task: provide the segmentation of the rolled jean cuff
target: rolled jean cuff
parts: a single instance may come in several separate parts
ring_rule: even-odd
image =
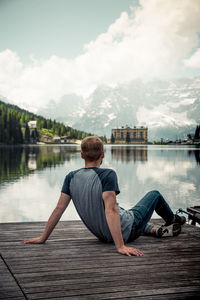
[[[144,234],[149,235],[151,230],[153,227],[153,225],[151,224],[147,224],[144,230]]]

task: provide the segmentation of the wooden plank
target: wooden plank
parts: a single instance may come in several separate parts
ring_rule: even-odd
[[[130,296],[131,297],[125,297],[121,296],[121,298],[118,298],[123,300],[128,299],[148,300],[152,299],[150,300],[187,300],[191,299],[192,300],[199,300],[199,294],[198,296],[196,292],[187,292],[183,293],[176,293],[165,295],[152,295],[148,297],[144,296],[145,297],[141,296],[137,297],[138,296],[134,296],[134,298]],[[83,296],[77,296],[63,297],[59,297],[59,300],[87,300],[87,294],[86,296],[82,295]],[[58,298],[51,298],[51,300],[58,300]],[[92,298],[95,299],[95,298],[96,297]],[[101,299],[103,298],[98,298]],[[106,299],[108,299],[107,297]]]
[[[38,290],[42,292],[47,290],[54,289],[54,291],[59,290],[63,290],[63,287],[69,287],[69,289],[81,289],[87,287],[88,285],[94,289],[95,285],[99,287],[108,287],[109,284],[114,286],[127,285],[125,286],[134,285],[149,284],[153,287],[164,283],[166,288],[166,281],[168,286],[173,286],[174,282],[183,283],[188,286],[194,282],[199,281],[198,276],[192,276],[188,282],[188,276],[183,277],[180,281],[176,280],[175,282],[174,277],[166,276],[166,277],[154,282],[149,278],[145,278],[140,280],[136,277],[129,276],[127,275],[123,276],[123,279],[120,275],[116,275],[113,277],[105,276],[99,277],[87,278],[70,279],[70,278],[51,281],[42,281],[26,283],[23,283],[23,289],[26,291],[36,292]]]
[[[92,235],[87,233],[88,234],[84,235],[82,230],[77,230],[77,232],[75,231],[71,231],[67,233],[60,232],[60,233],[56,232],[52,234],[50,238],[46,243],[46,245],[54,244],[58,245],[65,241],[69,243],[74,244],[78,241],[79,241],[80,245],[84,245],[88,239],[91,244],[104,244],[97,239],[97,238]],[[148,244],[164,244],[168,242],[170,239],[170,243],[181,243],[182,240],[188,241],[188,237],[189,238],[191,242],[200,241],[200,231],[195,233],[190,233],[185,229],[184,233],[183,231],[178,237],[158,238],[148,237]],[[16,245],[20,245],[19,241],[21,241],[25,238],[37,236],[42,233],[34,231],[31,235],[26,233],[17,233],[15,232],[11,233],[11,232],[7,233],[5,232],[0,234],[1,241],[0,242],[1,246],[7,245],[10,246],[11,244]],[[133,243],[142,244],[147,242],[147,236],[141,236],[141,237],[133,242],[129,243],[131,244]],[[85,236],[85,240],[81,239]]]
[[[92,280],[94,278],[101,277],[101,278],[110,276],[114,278],[119,272],[120,271],[116,270],[112,272],[106,271],[105,270],[102,272],[92,272],[88,274],[87,272],[79,274],[78,273],[74,274],[56,273],[48,273],[44,275],[44,274],[40,276],[39,274],[34,276],[23,276],[17,275],[17,277],[21,285],[24,286],[25,283],[36,282],[43,281],[41,282],[49,281],[53,282],[56,280],[68,280],[70,276],[71,281],[72,280],[77,279],[81,280],[82,276],[86,276]],[[185,270],[179,270],[173,273],[169,271],[167,272],[157,272],[157,270],[154,270],[154,272],[149,272],[149,275],[145,274],[144,275],[145,270],[143,269],[139,274],[135,275],[134,271],[130,272],[130,273],[127,277],[127,273],[124,271],[120,276],[123,281],[123,277],[130,278],[134,279],[136,281],[143,282],[143,279],[148,280],[149,280],[149,276],[151,276],[150,281],[156,281],[160,282],[161,280],[165,280],[167,283],[167,280],[171,277],[173,277],[176,281],[177,277],[181,276],[181,278],[186,279],[190,278],[191,269]],[[199,270],[193,270],[191,278],[198,278],[199,274]],[[149,271],[147,270],[146,270],[147,273]],[[159,278],[162,277],[161,279]]]
[[[36,222],[16,222],[0,223],[1,228],[3,229],[4,228],[8,229],[9,228],[28,228],[26,227],[32,228],[40,226],[44,226],[46,223],[46,221],[38,221]],[[75,226],[84,226],[82,221],[80,220],[70,220],[66,221],[61,221],[57,224],[56,228],[62,228],[68,226],[68,227],[72,225]],[[154,219],[155,223],[157,219]]]
[[[81,262],[78,265],[76,261],[70,264],[65,262],[60,262],[60,261],[50,264],[45,263],[45,265],[41,264],[31,264],[31,270],[29,264],[24,267],[16,265],[11,267],[13,272],[17,274],[37,273],[39,268],[41,274],[43,272],[60,271],[64,271],[68,272],[71,271],[75,272],[77,269],[79,273],[81,270],[88,271],[99,268],[107,268],[112,266],[112,268],[126,268],[127,266],[136,268],[145,268],[152,269],[163,268],[168,269],[173,268],[182,268],[182,267],[186,268],[194,266],[194,270],[200,263],[200,259],[196,260],[194,259],[188,260],[182,261],[169,261],[166,267],[166,262],[162,260],[154,262],[152,261],[147,261],[141,260],[137,262],[133,261],[128,262],[120,262],[116,261],[106,262],[90,262],[90,264]]]
[[[29,299],[51,299],[51,298],[67,296],[68,297],[79,295],[85,295],[90,296],[92,292],[92,296],[98,299],[100,295],[105,299],[106,294],[106,298],[113,299],[119,298],[119,294],[124,297],[130,295],[130,297],[143,295],[148,296],[155,294],[159,295],[163,293],[170,294],[174,292],[193,291],[199,292],[200,290],[198,284],[191,287],[183,284],[178,283],[174,286],[166,289],[166,283],[153,287],[149,284],[150,285],[133,285],[133,283],[129,286],[117,285],[119,286],[110,286],[108,290],[104,287],[95,287],[94,290],[92,286],[86,289],[81,289],[69,290],[71,289],[65,290],[64,289],[57,291],[53,291],[49,292],[47,291],[43,293],[42,292],[36,293],[27,293]]]
[[[116,258],[117,259],[119,255],[116,251],[114,247],[113,247],[110,252],[109,249],[105,251],[100,250],[100,249],[96,251],[93,251],[93,249],[88,248],[86,252],[79,248],[73,251],[70,248],[69,250],[66,246],[66,249],[51,250],[45,251],[40,250],[40,251],[31,252],[19,250],[19,252],[9,251],[6,252],[2,251],[2,253],[6,259],[12,257],[19,260],[37,258],[41,258],[45,259],[48,255],[49,258],[70,257],[75,257],[79,258],[84,257],[90,258],[89,257],[98,259],[99,255],[102,258],[106,257],[110,257],[112,259],[111,260]],[[161,249],[145,250],[141,247],[137,247],[144,252],[144,257],[159,257],[162,250],[162,255],[164,256],[165,255],[164,251],[168,251],[173,257],[173,254],[178,252],[181,257],[182,254],[195,255],[199,255],[200,251],[200,247],[193,248],[181,249],[177,248],[173,249],[165,248]],[[136,259],[132,257],[131,257],[131,259]],[[137,259],[141,259],[139,258],[137,257]],[[43,249],[45,248],[40,248]]]
[[[194,259],[198,261],[199,257],[200,257],[200,253],[197,251],[190,257],[192,258],[188,258],[188,254],[189,254],[193,251],[187,252],[189,251],[182,251],[181,254],[178,252],[173,252],[173,257],[171,252],[168,252],[163,254],[163,258],[152,252],[147,255],[145,255],[141,258],[141,257],[137,257],[131,256],[133,257],[119,256],[120,255],[114,256],[109,255],[107,256],[103,256],[99,255],[98,258],[98,262],[104,262],[111,261],[115,262],[117,257],[117,262],[121,263],[126,262],[139,264],[142,258],[143,263],[144,262],[150,262],[152,261],[156,263],[160,261],[166,260],[171,261],[175,260],[181,261],[181,260],[185,261],[189,259],[193,260]],[[43,256],[35,257],[30,255],[30,257],[21,258],[20,260],[17,258],[11,256],[7,257],[7,261],[12,262],[13,265],[17,264],[18,265],[26,265],[29,261],[32,263],[44,264],[45,262],[50,263],[64,262],[73,263],[77,262],[78,265],[81,262],[85,263],[92,262],[96,262],[97,260],[97,256],[83,256],[69,255],[58,257],[57,257],[53,255],[52,256],[48,255],[48,262]]]
[[[190,300],[188,299],[195,300],[199,300],[199,294],[198,296],[196,292],[186,292],[182,293],[178,293],[180,294],[174,293],[172,294],[174,295],[151,295],[149,298],[149,299],[154,300],[184,300]],[[146,295],[145,297],[137,297],[137,299],[142,300],[147,300],[147,299]],[[124,297],[122,298],[123,300],[127,299],[131,299],[131,297]],[[74,299],[73,297],[70,299]],[[81,299],[83,300],[82,296]]]
[[[63,272],[55,272],[43,274],[39,274],[39,269],[37,274],[32,275],[34,276],[29,276],[17,275],[18,280],[22,286],[28,285],[30,283],[36,283],[33,285],[37,285],[40,281],[44,283],[51,281],[51,284],[53,284],[57,281],[70,280],[71,284],[79,280],[79,282],[86,277],[93,281],[94,279],[100,281],[107,279],[112,278],[113,281],[125,278],[124,280],[132,279],[135,282],[144,282],[142,281],[151,282],[159,282],[163,281],[167,282],[171,278],[181,281],[185,279],[191,282],[194,278],[199,280],[199,269],[193,270],[190,268],[170,271],[170,270],[155,269],[149,270],[148,269],[136,270],[134,273],[134,270],[130,271],[130,270],[126,272],[125,270],[121,271],[116,268],[115,270],[105,270],[97,272],[73,273],[74,274]]]
[[[33,234],[33,236],[38,233],[41,233],[44,229],[45,225],[40,228],[39,228],[35,225],[34,227],[30,228],[23,227],[17,228],[19,227],[13,227],[12,230],[8,228],[4,227],[4,228],[1,227],[0,239],[9,237],[11,234],[14,238],[14,236],[18,237],[16,236],[22,237],[22,234],[29,234],[27,235]],[[89,237],[93,237],[95,240],[95,238],[84,225],[76,227],[75,226],[71,227],[67,225],[66,226],[65,228],[60,228],[60,229],[56,227],[56,229],[53,233],[52,236],[58,236],[58,235],[62,236],[63,234],[67,235],[68,234],[72,234],[76,233],[79,234],[79,233],[87,235]],[[183,226],[181,234],[175,238],[185,237],[189,235],[199,237],[200,227],[195,227],[188,225],[184,225],[186,226]],[[141,236],[140,240],[144,238],[145,237]],[[62,222],[65,223],[65,221]]]
[[[114,250],[112,256],[112,252],[107,255],[101,255],[99,252],[99,256],[97,255],[92,256],[86,255],[80,255],[80,256],[73,254],[75,255],[64,255],[60,257],[56,257],[55,255],[49,255],[52,253],[49,253],[48,257],[48,261],[50,262],[62,260],[66,261],[72,261],[70,262],[77,261],[96,261],[94,260],[114,261],[118,260],[119,261],[128,261],[126,262],[132,261],[136,262],[141,260],[141,257],[138,257],[132,256],[128,258],[126,257],[120,257],[119,259],[119,254],[115,255],[115,254]],[[193,258],[198,258],[200,254],[199,250],[194,252],[186,250],[187,251],[183,251],[176,253],[175,251],[171,251],[163,255],[163,260],[169,260],[172,256],[175,260],[176,256],[178,258],[188,258],[191,254]],[[29,262],[29,261],[34,263],[36,261],[43,263],[45,259],[45,256],[33,256],[29,256],[24,258],[23,257],[19,259],[14,257],[12,258],[11,256],[7,257],[8,260],[14,264],[18,260],[20,265],[20,263],[25,264]],[[149,261],[154,260],[154,259],[158,261],[162,259],[158,254],[158,253],[149,252],[145,252],[142,258],[145,262],[145,259],[149,259]]]
[[[62,285],[60,284],[54,284],[53,281],[51,285],[35,285],[33,284],[29,286],[27,285],[24,286],[24,290],[27,294],[30,293],[37,293],[52,292],[56,293],[60,291],[60,290],[65,291],[73,291],[91,289],[95,290],[97,288],[103,288],[103,291],[106,292],[106,290],[110,291],[110,288],[115,287],[121,290],[121,287],[130,287],[134,286],[134,289],[139,290],[141,289],[141,282],[135,282],[134,278],[129,278],[123,281],[121,276],[117,280],[113,280],[113,278],[106,278],[101,281],[93,281],[91,278],[83,282],[81,279],[79,282],[75,281],[74,282],[62,281]],[[155,288],[166,287],[166,280],[161,280],[152,284],[151,280],[144,280],[142,283],[142,288],[148,289]],[[168,278],[168,285],[172,285],[173,287],[178,286],[188,286],[189,284],[188,279],[184,279],[180,281],[174,281],[174,278]],[[192,282],[193,285],[198,286],[200,282],[199,279],[193,279]]]
[[[128,245],[138,248],[144,252],[144,257],[128,257],[120,255],[116,252],[114,245],[101,243],[86,228],[81,221],[62,221],[56,228],[49,241],[43,245],[24,245],[19,242],[23,239],[40,234],[46,222],[34,223],[0,224],[0,249],[5,261],[28,299],[128,299],[132,298],[149,299],[181,299],[181,296],[188,297],[199,292],[200,280],[200,228],[194,228],[188,225],[183,227],[183,232],[177,237],[173,238],[159,239],[143,236]],[[10,300],[16,292],[5,275],[2,280],[5,289],[10,289]],[[14,299],[18,299],[21,295],[16,294]],[[156,224],[162,220],[153,220]]]
[[[3,230],[10,231],[23,231],[28,230],[32,231],[37,230],[44,229],[45,224],[46,226],[46,221],[42,222],[37,222],[9,223],[2,223],[0,224],[2,232]],[[83,222],[79,220],[74,220],[76,221],[61,221],[57,224],[56,229],[58,231],[62,230],[66,230],[76,228],[80,228],[87,231],[87,229]],[[193,232],[198,232],[200,231],[200,227],[198,226],[196,226],[185,224],[182,229],[187,228],[188,231]],[[160,219],[152,219],[151,222],[153,224],[159,225],[163,224],[163,221]]]
[[[92,261],[88,260],[89,261],[81,261],[83,260],[75,261],[71,261],[73,262],[62,260],[58,260],[53,262],[45,261],[41,262],[35,261],[35,263],[31,262],[31,270],[29,263],[24,264],[18,263],[12,264],[12,270],[18,273],[27,273],[36,271],[40,268],[40,272],[47,270],[51,271],[52,270],[63,270],[67,269],[69,270],[74,269],[72,270],[79,269],[77,270],[84,269],[91,269],[100,267],[108,267],[108,261],[103,260],[95,261],[97,260]],[[200,256],[198,258],[192,257],[189,261],[188,258],[184,259],[177,258],[175,259],[171,258],[169,262],[168,261],[168,266],[174,267],[185,266],[190,266],[200,264]],[[162,260],[153,261],[147,260],[139,260],[137,261],[133,260],[128,263],[131,266],[141,266],[141,262],[146,268],[153,266],[155,269],[158,265],[160,267],[165,266],[166,262]],[[117,261],[115,260],[111,262],[113,267],[123,266],[126,267],[128,261]]]
[[[139,300],[141,296],[146,297],[146,299],[151,299],[152,296],[159,296],[161,300],[162,298],[163,293],[164,294],[169,296],[170,298],[168,299],[173,299],[173,294],[177,293],[181,294],[183,298],[181,299],[186,299],[184,296],[185,293],[192,293],[196,294],[199,293],[200,289],[198,286],[189,286],[191,287],[185,286],[187,287],[171,287],[167,288],[155,289],[145,290],[141,289],[137,291],[130,289],[128,291],[114,292],[112,291],[108,293],[104,293],[98,294],[99,293],[90,294],[88,290],[88,294],[82,295],[75,295],[75,298],[71,295],[66,295],[64,296],[60,295],[59,300],[79,299],[83,300],[84,299],[123,299],[126,297],[134,299],[138,297]],[[38,294],[36,294],[31,297],[29,293],[29,299],[45,299],[40,297]],[[49,299],[54,300],[59,299],[56,297],[51,297],[51,293],[46,299]],[[35,295],[38,297],[39,298],[35,298]]]
[[[0,258],[0,299],[4,300],[9,299],[9,300],[14,299],[19,300],[26,299],[23,295],[23,294],[16,282],[10,273],[1,257]]]

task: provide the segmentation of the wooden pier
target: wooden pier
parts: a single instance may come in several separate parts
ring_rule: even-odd
[[[200,299],[200,228],[189,225],[184,225],[181,233],[178,237],[160,239],[144,236],[129,244],[144,252],[144,257],[129,257],[118,254],[113,244],[103,244],[88,231],[81,221],[62,221],[57,226],[49,240],[44,245],[24,245],[19,242],[24,239],[40,235],[45,226],[45,222],[33,223],[8,223],[0,224],[0,300],[45,299],[51,300],[68,299],[148,299]],[[161,220],[152,220],[158,224]]]

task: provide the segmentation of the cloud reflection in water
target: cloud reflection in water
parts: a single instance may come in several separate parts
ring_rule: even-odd
[[[199,204],[200,187],[199,186],[200,179],[199,164],[197,164],[197,157],[199,157],[199,150],[194,148],[143,146],[135,146],[131,145],[125,146],[113,146],[107,145],[105,151],[105,159],[102,167],[109,167],[114,169],[117,173],[121,192],[118,196],[118,201],[120,205],[127,209],[136,204],[139,199],[148,191],[154,189],[159,190],[170,204],[174,210],[180,207],[185,208],[188,206]],[[33,149],[26,150],[27,156],[24,151],[19,150],[20,156],[19,163],[8,164],[9,160],[14,161],[13,155],[17,152],[12,150],[8,157],[1,148],[1,165],[8,166],[9,171],[5,177],[6,171],[1,172],[2,178],[0,186],[0,222],[42,221],[46,221],[54,208],[57,202],[65,176],[71,170],[83,167],[83,161],[80,157],[79,149],[75,146],[68,147],[50,146],[46,149],[38,146]],[[62,217],[63,220],[79,219],[72,202]],[[28,170],[24,175],[24,170]]]

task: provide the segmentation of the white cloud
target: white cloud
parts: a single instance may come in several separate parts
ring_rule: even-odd
[[[84,53],[72,60],[53,56],[46,60],[38,61],[33,58],[28,66],[23,66],[17,54],[10,50],[6,50],[0,53],[0,94],[14,101],[18,104],[26,107],[32,103],[32,109],[45,105],[52,98],[56,100],[65,94],[70,93],[80,94],[85,96],[92,92],[99,84],[113,85],[125,81],[133,80],[138,77],[146,78],[171,76],[188,56],[191,52],[198,44],[198,34],[200,26],[200,4],[199,0],[170,0],[166,1],[156,0],[140,0],[140,6],[133,7],[130,16],[125,12],[108,28],[107,32],[99,35],[95,41],[92,41],[84,47]],[[185,62],[186,67],[190,65]],[[192,56],[188,61],[192,61]]]
[[[10,50],[6,50],[0,53],[0,89],[2,93],[6,93],[7,95],[7,91],[17,83],[18,79],[23,73],[23,66],[19,58],[15,53]]]
[[[179,126],[189,126],[196,125],[196,121],[192,119],[188,119],[187,114],[187,112],[172,112],[170,108],[171,107],[171,103],[166,103],[168,104],[164,104],[158,105],[153,108],[149,109],[143,106],[139,108],[136,116],[139,124],[143,124],[145,119],[145,122],[149,127],[154,128],[168,127]],[[177,108],[181,103],[182,105],[182,102],[178,105],[177,103]]]
[[[198,50],[188,59],[184,60],[184,63],[186,67],[195,68],[200,68],[200,49],[196,49]]]

